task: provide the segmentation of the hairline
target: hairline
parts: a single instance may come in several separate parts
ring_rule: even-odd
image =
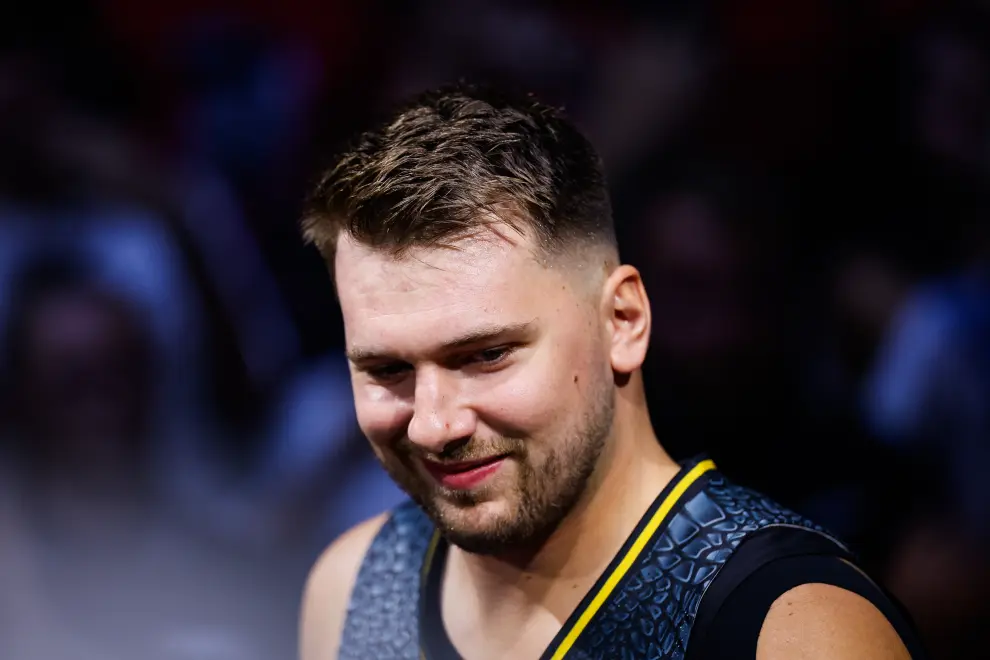
[[[336,259],[340,243],[344,240],[349,240],[364,248],[391,258],[394,264],[410,258],[410,254],[418,251],[449,250],[457,251],[466,243],[473,240],[501,240],[513,245],[520,245],[517,240],[530,243],[524,246],[536,264],[546,269],[571,270],[576,278],[581,272],[593,275],[608,274],[620,265],[618,250],[613,241],[597,235],[590,235],[586,237],[564,236],[549,240],[541,240],[536,231],[529,223],[515,223],[500,217],[487,221],[481,221],[469,230],[452,234],[434,242],[405,243],[398,246],[378,245],[357,238],[342,225],[338,230],[336,236],[321,245],[311,237],[308,242],[316,244],[327,265],[332,282],[335,297],[339,300],[339,292],[337,288]],[[599,277],[588,277],[589,284],[599,282]]]

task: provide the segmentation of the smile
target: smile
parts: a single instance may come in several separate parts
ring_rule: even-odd
[[[442,486],[456,490],[467,490],[479,486],[487,479],[496,473],[505,461],[506,456],[496,456],[496,457],[475,461],[452,463],[447,464],[424,460],[424,465],[429,472]]]

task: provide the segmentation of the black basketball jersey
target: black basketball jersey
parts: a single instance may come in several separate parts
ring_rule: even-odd
[[[782,565],[778,562],[796,557],[823,557],[854,569],[849,551],[819,526],[755,492],[729,482],[708,459],[686,463],[676,477],[663,489],[596,584],[592,587],[542,655],[541,660],[639,658],[698,658],[695,648],[715,649],[702,630],[718,630],[719,637],[732,640],[741,657],[754,657],[756,636],[726,628],[723,604],[736,602],[736,614],[729,618],[731,626],[753,612],[745,600],[760,600],[768,594],[746,578]],[[444,630],[439,605],[446,545],[426,515],[410,502],[395,509],[370,546],[351,596],[339,657],[356,660],[397,658],[439,660],[459,657]],[[793,586],[832,579],[802,579],[799,565]],[[757,634],[772,597],[754,622]],[[760,579],[759,583],[783,585],[787,580]],[[894,622],[902,637],[910,635],[910,629]],[[741,553],[739,561],[729,562],[739,548],[754,548]],[[738,593],[749,593],[740,607]],[[882,609],[890,617],[898,617],[890,608]],[[715,657],[727,657],[723,646]],[[751,644],[748,649],[738,649],[739,643]]]

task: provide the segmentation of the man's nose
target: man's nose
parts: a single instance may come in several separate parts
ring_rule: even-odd
[[[456,377],[438,368],[429,368],[417,370],[414,399],[414,412],[408,426],[407,434],[411,442],[434,454],[440,454],[452,442],[469,437],[474,434],[476,425],[476,415],[462,402]]]

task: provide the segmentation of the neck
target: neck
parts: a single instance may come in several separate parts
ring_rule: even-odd
[[[560,602],[561,610],[566,616],[604,571],[664,486],[677,474],[679,467],[663,449],[657,440],[645,408],[623,400],[620,393],[612,437],[587,490],[573,510],[541,547],[523,557],[499,557],[472,555],[452,546],[449,553],[448,570],[459,574],[471,584],[479,603],[499,607],[552,606],[553,592],[569,594],[574,603]]]

